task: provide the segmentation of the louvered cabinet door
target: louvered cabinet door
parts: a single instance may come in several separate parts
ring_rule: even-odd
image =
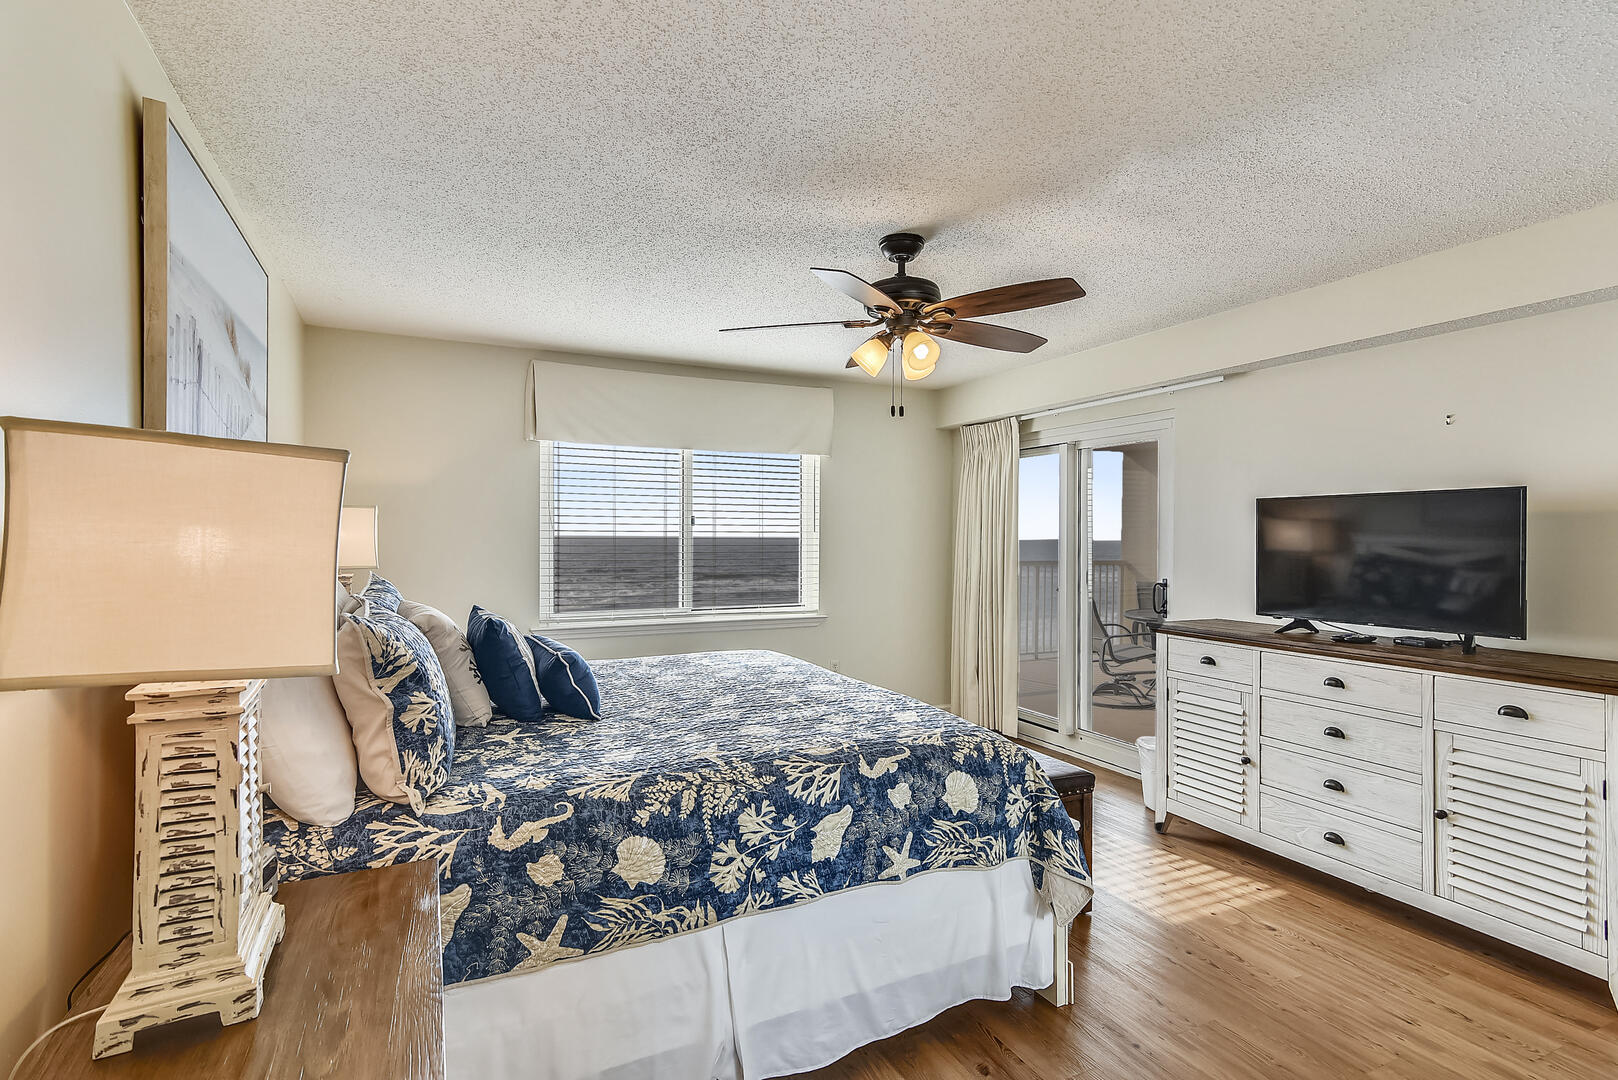
[[[1257,749],[1250,722],[1252,696],[1235,688],[1176,678],[1169,683],[1168,797],[1171,801],[1184,803],[1206,814],[1251,826],[1257,823],[1252,762]]]
[[[1604,924],[1602,763],[1567,754],[1558,754],[1440,731],[1436,735],[1437,805],[1437,892],[1455,902],[1598,955],[1608,953]]]

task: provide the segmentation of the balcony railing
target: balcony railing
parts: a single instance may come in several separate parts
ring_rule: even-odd
[[[1058,651],[1060,615],[1058,562],[1053,561],[1023,561],[1019,565],[1019,659],[1046,659],[1056,657]],[[1122,560],[1093,560],[1092,565],[1092,590],[1097,609],[1104,621],[1118,623],[1123,621]]]

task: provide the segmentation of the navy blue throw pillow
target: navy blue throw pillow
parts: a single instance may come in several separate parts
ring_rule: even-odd
[[[544,699],[557,711],[576,718],[601,719],[600,695],[596,679],[588,664],[579,653],[558,642],[539,635],[529,635],[526,639],[533,660],[536,679]]]
[[[486,689],[493,704],[509,717],[519,721],[537,721],[541,719],[543,705],[533,657],[521,634],[510,621],[474,605],[467,620],[466,636]]]

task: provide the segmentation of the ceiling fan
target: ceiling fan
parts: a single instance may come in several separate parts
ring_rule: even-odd
[[[1007,313],[1083,298],[1085,291],[1073,278],[1055,278],[998,287],[943,300],[935,282],[906,273],[907,265],[920,254],[926,239],[917,233],[901,232],[883,236],[879,245],[884,256],[897,265],[897,274],[871,283],[839,269],[811,268],[826,283],[865,306],[867,319],[843,320],[724,328],[723,332],[837,325],[849,328],[883,328],[855,349],[846,366],[859,367],[873,377],[879,376],[894,351],[900,351],[900,368],[906,380],[920,380],[933,372],[940,354],[940,340],[1026,354],[1046,343],[1046,338],[998,325],[972,321],[974,317]]]

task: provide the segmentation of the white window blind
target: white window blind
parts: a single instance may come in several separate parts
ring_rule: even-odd
[[[681,595],[682,460],[679,451],[557,443],[551,456],[554,515],[551,555],[554,568],[554,614],[636,611],[678,608]]]
[[[812,611],[818,608],[819,456],[803,455],[654,449],[541,442],[540,606],[543,619],[557,622],[741,612]]]

